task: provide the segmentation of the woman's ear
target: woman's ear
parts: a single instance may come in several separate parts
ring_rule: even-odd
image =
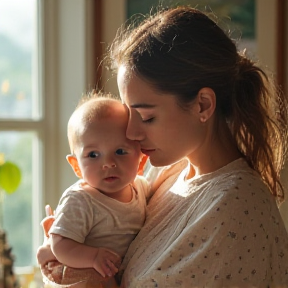
[[[198,111],[200,118],[199,118],[202,123],[205,123],[213,114],[216,108],[216,97],[215,92],[210,88],[207,87],[200,89],[197,95],[197,98],[199,107],[199,111]]]
[[[82,175],[81,170],[78,164],[78,160],[77,160],[76,156],[70,154],[66,156],[66,158],[68,162],[71,166],[73,170],[77,177],[82,178]]]

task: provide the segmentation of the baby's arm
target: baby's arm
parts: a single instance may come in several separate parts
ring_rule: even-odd
[[[121,258],[114,252],[106,248],[99,247],[99,248],[89,246],[61,236],[56,234],[51,234],[51,246],[52,250],[56,257],[58,261],[68,266],[75,268],[93,268],[100,273],[103,277],[108,276],[110,277],[115,275],[118,271],[118,267],[120,264]]]

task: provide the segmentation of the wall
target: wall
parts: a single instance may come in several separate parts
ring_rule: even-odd
[[[125,0],[102,0],[103,10],[103,42],[104,48],[107,48],[111,42],[114,38],[119,27],[124,23],[126,19]],[[103,82],[105,91],[117,95],[119,94],[117,84],[116,77],[112,75],[107,70],[103,70]],[[110,20],[113,19],[113,21]]]

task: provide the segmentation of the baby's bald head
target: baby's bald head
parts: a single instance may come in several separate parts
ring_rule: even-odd
[[[106,97],[93,95],[92,97],[83,97],[79,103],[77,107],[71,116],[68,122],[67,133],[71,154],[75,154],[75,150],[77,149],[78,141],[79,137],[86,131],[90,124],[94,123],[95,121],[102,120],[114,118],[116,122],[120,112],[123,116],[123,105],[120,101],[110,97]]]

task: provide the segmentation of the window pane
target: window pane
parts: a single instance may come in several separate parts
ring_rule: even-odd
[[[35,253],[32,252],[33,248],[33,240],[32,236],[33,232],[32,221],[32,198],[33,194],[32,179],[33,179],[32,170],[33,157],[32,152],[35,153],[35,145],[36,135],[32,132],[0,132],[0,153],[3,153],[6,161],[10,161],[19,166],[22,176],[22,180],[18,189],[13,194],[9,194],[4,193],[4,204],[3,215],[4,229],[7,234],[8,243],[12,248],[12,253],[16,256],[15,266],[28,266],[35,262]]]
[[[14,267],[36,265],[35,248],[35,240],[39,231],[39,215],[34,216],[38,211],[40,192],[39,186],[41,166],[39,148],[40,144],[39,135],[31,127],[40,127],[30,123],[39,120],[39,99],[36,87],[37,59],[36,39],[37,23],[37,0],[0,0],[0,99],[0,153],[4,155],[4,159],[15,163],[20,168],[22,175],[22,180],[16,192],[10,195],[5,193],[1,205],[3,213],[3,227],[6,232],[8,243],[12,248],[12,253],[15,257]],[[15,120],[23,119],[17,127]]]
[[[36,102],[32,98],[32,68],[33,59],[35,43],[36,11],[36,0],[0,0],[0,9],[1,13],[0,22],[0,118],[15,119],[23,118],[27,119],[38,116],[38,111],[36,111]]]

